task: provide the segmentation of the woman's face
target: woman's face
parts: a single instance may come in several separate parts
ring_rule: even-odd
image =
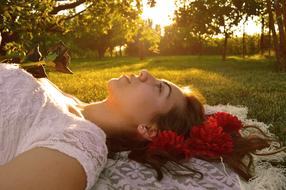
[[[108,104],[119,113],[124,117],[127,118],[135,124],[149,123],[154,117],[159,114],[163,114],[168,112],[175,106],[183,106],[184,102],[184,96],[181,90],[174,84],[168,81],[154,78],[147,70],[142,70],[138,76],[134,75],[127,76],[125,75],[118,78],[114,78],[109,81],[108,86],[109,95],[107,99]]]

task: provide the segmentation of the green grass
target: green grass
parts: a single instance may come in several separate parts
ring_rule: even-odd
[[[193,56],[169,56],[167,57],[154,57],[143,60],[136,58],[107,58],[99,61],[87,59],[76,59],[72,61],[71,68],[74,72],[74,75],[70,75],[54,73],[49,73],[49,79],[66,92],[74,95],[80,99],[87,102],[101,100],[107,95],[106,88],[107,81],[111,78],[120,76],[122,74],[137,73],[142,69],[148,69],[151,73],[157,77],[169,80],[183,87],[189,85],[194,89],[203,95],[207,103],[211,105],[222,104],[240,105],[249,107],[248,118],[254,118],[267,124],[273,124],[271,130],[281,138],[285,143],[286,111],[286,73],[278,73],[274,71],[274,60],[259,58],[256,57],[244,59],[237,57],[229,57],[228,61],[222,62],[220,56],[205,56],[201,57]]]

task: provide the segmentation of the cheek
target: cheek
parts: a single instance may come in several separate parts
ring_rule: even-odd
[[[150,88],[150,86],[142,86],[144,85],[138,86],[128,86],[120,84],[120,82],[116,80],[110,80],[108,83],[108,92],[109,96],[113,101],[115,103],[121,106],[124,106],[132,111],[141,111],[147,109],[153,109],[157,107],[158,107],[159,99],[159,94],[156,94],[156,93],[155,89]]]
[[[134,95],[129,94],[130,96],[126,97],[125,102],[125,109],[134,119],[140,123],[141,122],[149,122],[159,110],[160,106],[159,108],[158,102],[152,93],[144,92],[140,93],[140,90],[133,94]]]
[[[156,90],[149,87],[151,86],[124,86],[120,85],[115,81],[109,81],[108,86],[109,95],[108,98],[109,102],[120,112],[138,122],[145,122],[150,120],[156,113],[160,111],[160,101],[159,94],[156,94]]]
[[[140,110],[150,109],[151,110],[155,109],[158,107],[159,99],[157,95],[151,90],[147,89],[138,89],[136,92],[135,90],[133,94],[130,94],[129,99],[130,103],[132,102],[133,106]]]

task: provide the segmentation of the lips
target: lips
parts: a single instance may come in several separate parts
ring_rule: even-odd
[[[131,82],[131,81],[129,77],[125,75],[123,75],[122,78],[125,78],[130,84]]]

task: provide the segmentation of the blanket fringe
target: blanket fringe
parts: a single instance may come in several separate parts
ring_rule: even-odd
[[[286,160],[286,154],[285,150],[278,153],[271,155],[263,156],[253,155],[255,173],[253,178],[246,182],[241,178],[240,179],[242,183],[242,189],[249,190],[286,190],[286,168],[281,167],[272,165],[270,162],[281,162]],[[272,125],[267,125],[263,122],[259,122],[255,119],[247,119],[248,108],[241,106],[234,106],[227,104],[229,105],[217,105],[213,106],[205,105],[206,114],[211,114],[220,111],[228,112],[238,117],[242,121],[244,125],[251,126],[255,126],[262,130],[267,136],[277,140],[277,137],[268,130]],[[281,147],[280,143],[274,141],[270,143],[270,147],[257,151],[257,153],[261,154],[265,154],[277,151],[277,148]],[[242,135],[248,136],[250,134],[255,134],[259,135],[258,129],[248,128],[242,131]]]

